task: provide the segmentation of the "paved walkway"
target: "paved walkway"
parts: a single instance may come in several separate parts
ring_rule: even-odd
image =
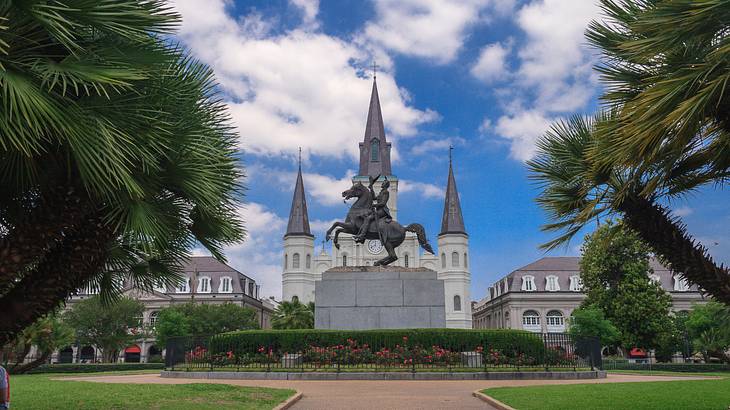
[[[574,384],[682,380],[696,380],[698,377],[679,377],[657,376],[623,375],[610,374],[607,379],[585,380],[552,380],[548,381],[534,380],[476,381],[297,381],[275,380],[217,380],[162,378],[156,374],[138,375],[77,377],[62,379],[69,380],[115,383],[149,383],[172,384],[197,383],[218,383],[245,386],[253,386],[295,389],[303,393],[303,398],[291,408],[296,410],[313,409],[336,409],[359,410],[382,409],[492,409],[487,404],[472,396],[473,391],[491,387],[510,386],[522,386],[556,384]]]

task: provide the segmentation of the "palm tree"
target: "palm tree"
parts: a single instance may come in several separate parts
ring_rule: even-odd
[[[275,329],[309,329],[314,328],[314,304],[310,302],[309,304],[303,304],[297,299],[290,301],[282,301],[276,308],[272,317],[272,327]]]
[[[580,116],[556,123],[538,143],[538,152],[535,158],[527,163],[533,178],[542,190],[536,201],[547,211],[554,222],[544,226],[544,230],[561,232],[560,236],[544,245],[547,250],[565,243],[586,225],[602,217],[617,214],[621,215],[628,226],[639,234],[672,269],[720,301],[730,305],[730,270],[713,262],[705,248],[695,242],[678,219],[671,216],[659,202],[680,195],[706,181],[710,174],[701,172],[681,174],[668,178],[663,174],[666,167],[664,161],[659,161],[651,168],[614,166],[606,171],[597,172],[598,164],[596,158],[602,158],[601,150],[610,150],[601,138],[600,128],[615,121],[618,112],[600,112],[590,119]],[[644,196],[648,186],[652,186],[650,196]],[[673,161],[670,155],[664,155],[666,161]],[[662,175],[661,184],[657,183],[657,175]]]
[[[242,175],[235,156],[237,140],[211,70],[164,37],[173,32],[181,18],[161,1],[153,0],[46,0],[32,1],[10,0],[0,4],[0,203],[0,322],[0,345],[12,339],[19,331],[60,304],[76,290],[87,286],[101,290],[106,301],[120,292],[121,279],[131,279],[142,288],[152,288],[158,280],[173,285],[179,278],[180,263],[197,242],[221,260],[223,246],[240,241],[244,233],[237,211]]]
[[[692,1],[688,0],[629,1],[601,0],[604,21],[593,21],[587,31],[587,38],[603,55],[602,63],[598,68],[607,91],[602,98],[610,107],[618,111],[617,122],[601,132],[613,149],[604,153],[599,165],[605,169],[616,163],[630,166],[650,168],[660,159],[668,166],[665,175],[700,171],[713,174],[712,182],[727,182],[730,168],[730,32],[727,25],[730,20],[730,2],[723,0]],[[674,159],[668,162],[664,156]]]

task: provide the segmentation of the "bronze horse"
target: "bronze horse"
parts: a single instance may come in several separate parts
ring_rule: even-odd
[[[365,238],[372,240],[376,239],[381,241],[387,252],[388,256],[375,262],[375,266],[390,264],[398,259],[394,250],[404,242],[407,231],[416,233],[419,244],[425,251],[434,254],[433,250],[428,242],[424,227],[416,222],[405,227],[394,220],[387,222],[378,219],[377,223],[372,223]],[[343,233],[355,235],[359,232],[365,218],[371,209],[373,202],[371,191],[361,183],[357,182],[341,194],[345,200],[353,198],[358,198],[350,208],[344,222],[335,222],[326,233],[327,242],[332,238],[331,234],[335,229],[339,228],[334,234],[333,245],[340,250],[338,240],[339,234]]]

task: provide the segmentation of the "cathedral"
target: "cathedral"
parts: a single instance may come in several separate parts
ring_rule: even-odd
[[[304,183],[300,164],[296,180],[291,208],[286,232],[283,238],[283,270],[282,274],[283,300],[291,300],[296,297],[305,304],[314,301],[315,281],[320,280],[323,272],[335,266],[369,266],[385,255],[385,250],[379,240],[369,240],[362,244],[356,243],[351,235],[342,234],[339,239],[340,249],[333,247],[330,254],[323,248],[316,253],[314,237],[311,233],[308,216]],[[444,280],[445,315],[447,328],[472,328],[472,316],[470,298],[470,275],[468,253],[468,235],[465,228],[452,165],[450,160],[441,226],[435,255],[420,251],[416,234],[409,231],[403,244],[396,249],[398,260],[390,265],[406,267],[421,267],[436,271],[439,279]],[[370,177],[381,175],[390,180],[388,206],[394,219],[398,219],[398,177],[392,173],[390,157],[391,143],[387,142],[379,99],[376,80],[374,78],[363,142],[359,142],[360,158],[358,175],[353,177],[353,183],[361,182],[367,187]],[[385,179],[381,176],[373,187],[377,193]]]

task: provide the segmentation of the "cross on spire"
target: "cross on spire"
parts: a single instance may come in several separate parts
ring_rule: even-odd
[[[375,59],[371,67],[373,72],[373,78],[376,78],[377,68],[379,68],[378,64],[377,66]]]
[[[454,147],[453,145],[449,145],[449,163],[451,166],[452,160],[452,153],[454,149]]]
[[[300,171],[301,169],[301,164],[302,162],[301,157],[302,149],[300,146],[298,149],[298,164]]]

